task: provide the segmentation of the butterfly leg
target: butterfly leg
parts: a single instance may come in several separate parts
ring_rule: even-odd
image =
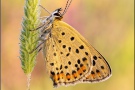
[[[51,35],[50,31],[52,30],[49,29],[45,31],[40,37],[41,38],[37,38],[39,39],[35,41],[38,42],[36,41],[40,41],[40,42],[37,46],[36,48],[35,48],[31,51],[28,53],[30,54],[36,50],[48,39],[49,39],[49,38]],[[43,48],[41,48],[37,51],[41,51],[39,50]]]
[[[38,51],[39,53],[42,49],[42,48],[41,46]]]

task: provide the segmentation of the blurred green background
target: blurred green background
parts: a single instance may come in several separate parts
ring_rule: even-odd
[[[101,83],[89,84],[78,84],[74,86],[64,87],[64,86],[54,89],[57,90],[113,90],[134,90],[134,0],[97,0],[99,1],[93,0],[73,0],[73,1],[64,17],[63,21],[64,21],[71,25],[83,35],[108,61],[112,69],[112,77],[106,81]],[[2,70],[1,77],[1,90],[26,90],[27,80],[27,76],[22,72],[20,61],[18,57],[19,55],[19,39],[21,27],[22,18],[24,14],[23,13],[24,0],[2,0],[1,9],[2,12],[1,17],[2,21],[1,26],[2,26],[1,31],[1,44],[2,42],[1,49],[1,72]],[[42,53],[40,51],[37,57],[37,62],[33,72],[32,71],[31,84],[31,90],[54,90],[52,84],[53,84],[51,80],[47,74],[46,76],[44,61]],[[67,0],[41,0],[41,5],[48,9],[50,12],[60,7],[64,8]],[[41,10],[42,11],[41,15],[46,16],[48,15],[45,11]]]

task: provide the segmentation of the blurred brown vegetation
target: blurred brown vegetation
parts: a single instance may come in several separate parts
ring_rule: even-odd
[[[134,0],[101,0],[97,1],[93,0],[73,0],[73,1],[65,15],[63,20],[72,26],[81,33],[84,37],[88,39],[91,44],[105,57],[110,64],[112,71],[112,77],[106,81],[101,83],[93,84],[78,84],[74,86],[64,87],[57,88],[56,90],[113,90],[133,90],[134,84],[134,27]],[[21,68],[21,64],[19,58],[18,59],[19,53],[19,39],[21,27],[22,18],[24,14],[23,13],[24,0],[2,0],[1,9],[2,12],[1,17],[2,21],[1,26],[2,26],[1,31],[1,44],[2,42],[1,51],[1,78],[1,90],[26,90],[27,79]],[[52,82],[49,77],[45,72],[45,67],[42,52],[40,52],[37,57],[37,63],[32,74],[31,86],[31,90],[53,90]],[[67,0],[41,0],[41,4],[50,11],[52,11],[59,7],[63,7],[64,9]],[[49,15],[45,11],[41,10],[43,16]]]

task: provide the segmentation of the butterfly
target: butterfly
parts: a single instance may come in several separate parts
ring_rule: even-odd
[[[46,69],[47,72],[51,79],[52,79],[54,88],[55,87],[62,86],[74,85],[80,83],[94,83],[103,81],[107,79],[111,76],[111,69],[108,63],[102,55],[91,45],[88,42],[81,34],[72,27],[66,23],[62,21],[63,15],[64,15],[72,0],[66,6],[66,7],[63,13],[61,13],[62,9],[63,8],[58,8],[42,21],[42,25],[38,27],[38,29],[40,28],[41,35],[40,38],[41,43],[39,45],[43,44],[43,53],[45,61]]]

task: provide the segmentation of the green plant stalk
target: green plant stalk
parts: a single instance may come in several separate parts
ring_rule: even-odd
[[[40,16],[39,7],[39,0],[25,0],[24,13],[24,15],[22,23],[22,28],[20,38],[20,54],[21,66],[23,70],[26,75],[31,74],[31,73],[33,70],[36,63],[36,58],[38,51],[36,50],[34,50],[37,46],[38,44],[37,38],[38,40],[38,30],[35,30],[33,29],[36,29],[38,27],[39,23],[39,14]],[[30,54],[30,53],[33,49],[34,51]],[[29,31],[32,30],[34,30],[34,31]]]

